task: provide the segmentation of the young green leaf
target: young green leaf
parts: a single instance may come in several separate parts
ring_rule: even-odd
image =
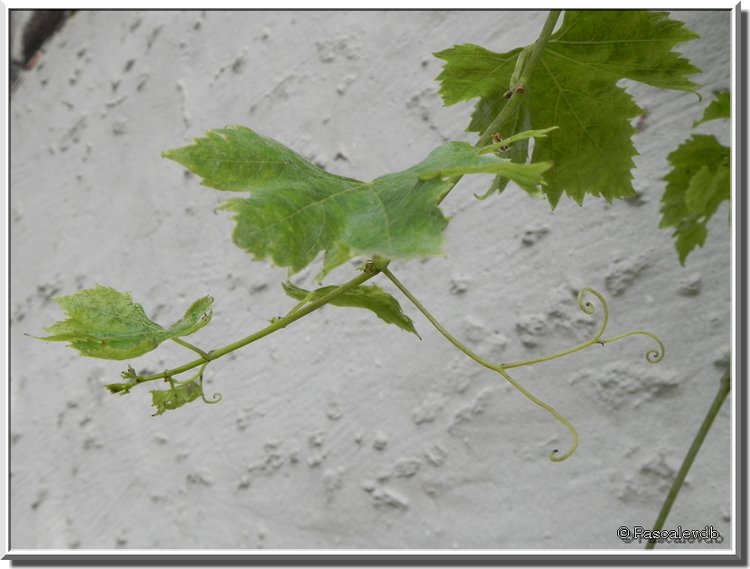
[[[132,384],[126,383],[113,383],[109,384],[106,384],[106,388],[113,394],[127,394],[132,386]]]
[[[731,114],[730,97],[730,93],[726,91],[718,93],[705,110],[701,119],[693,123],[694,128],[708,121],[720,119],[729,119]]]
[[[328,173],[281,144],[244,127],[235,126],[209,132],[190,146],[164,152],[164,156],[178,162],[203,178],[203,184],[219,190],[251,192],[249,199],[229,199],[220,208],[233,212],[237,224],[233,235],[235,243],[258,259],[270,258],[277,264],[298,273],[324,251],[324,274],[355,255],[380,256],[393,259],[406,259],[441,254],[446,221],[437,204],[453,184],[451,177],[472,173],[490,173],[506,176],[529,188],[542,184],[541,174],[549,164],[517,165],[493,155],[482,156],[479,149],[463,142],[451,142],[437,148],[422,162],[402,172],[386,175],[367,183]]]
[[[157,410],[154,416],[162,415],[165,411],[176,409],[201,397],[202,393],[202,387],[197,381],[188,381],[184,383],[172,384],[168,390],[152,390],[152,404]]]
[[[719,143],[715,136],[694,135],[668,156],[672,169],[666,177],[667,187],[662,199],[660,228],[674,227],[675,245],[679,255],[680,263],[684,265],[687,255],[697,246],[703,246],[707,235],[707,224],[722,203],[731,198],[730,150]]]
[[[183,317],[169,328],[168,333],[170,338],[187,336],[192,334],[206,325],[211,321],[212,313],[213,297],[207,296],[195,301],[188,309]]]
[[[551,38],[527,84],[511,96],[523,98],[519,110],[499,128],[505,137],[517,131],[521,117],[528,118],[530,128],[542,128],[557,124],[560,128],[545,139],[535,141],[533,162],[550,161],[555,165],[545,176],[548,185],[542,188],[554,209],[563,192],[581,204],[585,195],[602,196],[608,200],[634,195],[631,180],[632,158],[636,153],[631,139],[635,131],[630,121],[643,112],[617,83],[625,78],[663,88],[694,92],[696,85],[687,78],[700,70],[672,50],[676,45],[699,37],[681,23],[671,19],[664,12],[603,10],[599,11],[566,11],[562,26]],[[441,83],[441,94],[446,105],[479,97],[469,130],[483,133],[508,101],[506,97],[521,49],[499,54],[474,45],[459,45],[434,55],[447,61],[438,79]]]
[[[386,323],[393,324],[406,331],[414,334],[421,338],[415,329],[413,321],[403,312],[399,302],[391,295],[376,285],[360,285],[345,292],[329,303],[335,306],[364,308],[369,310]],[[336,286],[328,286],[309,291],[296,286],[290,282],[284,282],[283,287],[287,295],[299,301],[312,302],[328,294],[336,288]]]
[[[147,317],[142,306],[133,302],[130,295],[111,288],[99,285],[92,289],[85,289],[73,294],[55,299],[68,316],[67,320],[56,322],[45,329],[52,335],[39,338],[48,341],[66,341],[84,356],[116,360],[138,357],[154,349],[165,340],[191,334],[207,324],[211,318],[211,307],[213,300],[209,295],[193,303],[181,320],[167,330]]]

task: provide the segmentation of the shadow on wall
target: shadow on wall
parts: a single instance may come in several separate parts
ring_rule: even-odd
[[[11,95],[20,82],[23,72],[33,68],[41,57],[41,49],[47,40],[55,34],[64,24],[66,20],[74,14],[76,10],[40,10],[28,11],[12,10],[10,16],[9,26],[10,62],[10,89]],[[19,41],[14,42],[14,38],[21,36]]]

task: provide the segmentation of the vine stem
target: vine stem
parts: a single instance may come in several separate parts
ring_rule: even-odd
[[[489,126],[484,131],[475,145],[477,147],[483,147],[487,146],[493,135],[519,107],[521,100],[515,88],[528,82],[550,38],[561,12],[560,10],[551,10],[548,15],[540,35],[534,44],[533,50],[526,62],[518,84],[511,86],[512,90],[510,99]],[[438,206],[458,183],[463,176],[457,176],[453,183],[437,201]]]
[[[362,274],[335,289],[326,295],[302,308],[298,305],[285,316],[276,320],[270,325],[242,339],[220,348],[203,354],[201,358],[187,363],[181,366],[159,373],[135,378],[134,384],[161,379],[166,379],[210,362],[248,345],[285,327],[297,320],[307,315],[333,300],[345,292],[371,279],[380,272],[377,268],[371,266],[364,270]]]
[[[568,429],[573,440],[571,447],[564,455],[557,456],[559,450],[555,449],[550,453],[550,460],[557,462],[563,461],[572,455],[578,447],[579,437],[575,428],[569,421],[550,405],[535,396],[508,374],[503,365],[496,364],[484,359],[458,340],[444,327],[391,271],[387,266],[378,266],[380,270],[408,299],[443,336],[454,346],[470,358],[487,369],[497,372],[528,399],[548,412]]]
[[[519,80],[518,85],[511,85],[511,95],[509,100],[500,112],[482,134],[476,146],[485,146],[490,141],[493,134],[500,129],[507,119],[515,113],[520,105],[521,99],[517,90],[518,87],[525,87],[529,80],[551,36],[562,10],[551,10],[548,15],[539,37],[536,41],[533,49],[530,55],[526,61]]]
[[[730,372],[728,368],[721,379],[718,391],[686,455],[655,522],[653,528],[655,532],[663,529],[664,525],[679,492],[690,469],[713,423],[730,391]],[[656,540],[648,540],[645,549],[653,549],[656,544]]]

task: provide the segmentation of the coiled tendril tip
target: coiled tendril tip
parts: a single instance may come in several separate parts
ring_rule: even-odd
[[[207,404],[215,404],[220,402],[223,398],[222,394],[217,392],[213,394],[211,399],[210,400],[206,398],[205,394],[202,390],[201,393],[201,397],[203,401]]]

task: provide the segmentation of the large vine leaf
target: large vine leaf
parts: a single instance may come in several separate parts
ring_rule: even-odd
[[[407,259],[441,254],[446,220],[438,206],[439,201],[452,186],[454,177],[474,173],[489,173],[510,178],[530,191],[535,191],[543,182],[541,174],[551,166],[545,163],[520,165],[462,142],[450,142],[437,148],[422,162],[404,171],[387,175],[365,182],[332,174],[314,165],[280,143],[239,125],[209,132],[192,145],[164,152],[164,156],[176,161],[202,177],[204,185],[220,190],[251,192],[247,199],[231,199],[222,204],[222,209],[233,212],[236,225],[233,235],[235,243],[258,259],[272,259],[274,263],[298,273],[324,251],[323,274],[356,255],[380,256],[393,259]]]
[[[386,323],[393,324],[406,331],[419,336],[411,319],[403,311],[399,302],[392,296],[376,285],[360,285],[341,294],[329,303],[335,306],[363,308],[372,311],[375,315]],[[283,287],[287,295],[302,302],[313,302],[335,290],[338,286],[328,286],[319,288],[313,291],[304,290],[290,282],[284,282]]]
[[[544,176],[548,184],[542,188],[554,209],[563,192],[580,204],[586,195],[603,196],[608,200],[634,195],[631,171],[634,165],[632,157],[637,154],[631,139],[635,131],[630,121],[643,112],[617,82],[625,78],[663,88],[694,92],[696,85],[687,78],[700,70],[673,50],[676,45],[699,37],[681,23],[671,19],[662,11],[566,11],[562,26],[551,37],[528,83],[512,96],[523,97],[519,110],[500,127],[500,134],[506,136],[524,124],[524,128],[540,128],[556,125],[560,128],[544,140],[536,140],[532,161],[552,161],[555,166]],[[479,97],[469,130],[483,133],[508,101],[506,94],[517,85],[511,85],[521,49],[499,54],[475,45],[466,44],[436,53],[446,64],[438,79],[441,83],[441,94],[446,105]]]
[[[52,335],[39,338],[48,341],[66,341],[84,356],[115,360],[120,360],[140,356],[154,349],[165,340],[191,334],[209,323],[212,313],[213,297],[207,296],[194,302],[188,309],[182,319],[167,329],[149,319],[141,305],[133,302],[130,295],[105,286],[99,285],[92,289],[85,289],[68,296],[56,297],[56,301],[68,316],[67,320],[56,322],[45,329]]]

